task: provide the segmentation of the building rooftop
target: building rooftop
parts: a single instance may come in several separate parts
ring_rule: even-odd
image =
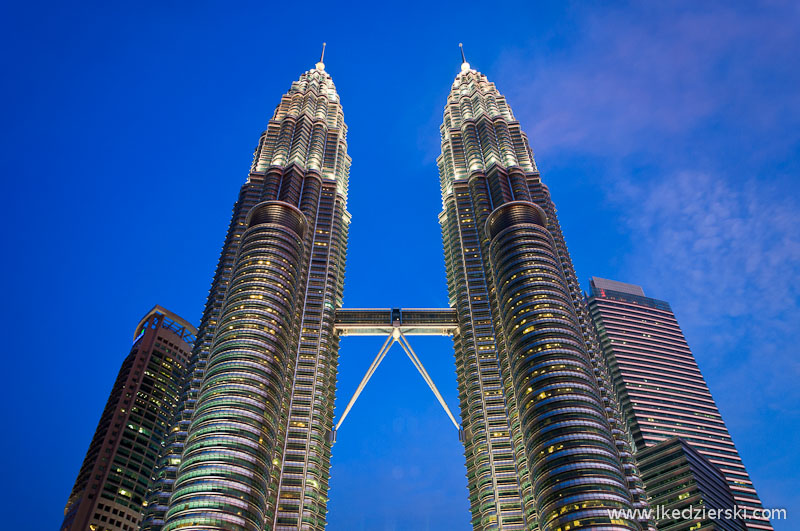
[[[134,340],[140,335],[143,325],[155,314],[164,316],[166,320],[163,324],[164,327],[171,329],[182,337],[188,342],[192,343],[196,337],[197,329],[190,323],[183,318],[159,305],[155,305],[140,321],[135,329]]]
[[[591,277],[591,286],[597,289],[614,291],[644,297],[645,294],[641,286],[635,285],[598,277]]]

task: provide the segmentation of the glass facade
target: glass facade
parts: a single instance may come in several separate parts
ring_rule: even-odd
[[[235,530],[291,529],[325,529],[338,346],[334,322],[335,310],[341,306],[349,215],[346,204],[350,159],[347,154],[346,127],[336,88],[321,62],[301,76],[285,94],[259,140],[247,181],[241,189],[191,357],[191,377],[183,391],[183,401],[161,456],[143,528],[147,530],[202,529]]]
[[[119,372],[65,509],[65,518],[61,527],[62,531],[138,531],[146,503],[145,498],[166,434],[178,405],[181,387],[186,375],[187,362],[195,337],[196,330],[184,320],[157,305],[142,320],[136,328],[133,345]]]
[[[645,508],[643,488],[608,380],[608,374],[588,320],[588,316],[548,190],[541,180],[528,142],[505,99],[487,78],[464,63],[448,97],[441,128],[442,152],[438,160],[443,206],[440,216],[451,305],[457,312],[459,328],[454,341],[473,529],[537,529],[559,531],[576,528],[641,529],[643,522],[610,519],[608,509]]]
[[[658,517],[656,523],[659,531],[692,531],[697,529],[712,531],[741,531],[745,529],[744,522],[738,518],[733,510],[735,503],[725,478],[717,468],[687,443],[678,437],[673,437],[637,452],[637,459],[652,507],[662,507],[663,512],[668,517]],[[729,517],[711,518],[712,511],[727,512]],[[700,508],[707,510],[706,514],[696,512]],[[673,514],[684,515],[674,519]]]
[[[593,277],[588,304],[605,356],[612,372],[613,384],[620,399],[626,423],[634,441],[637,454],[652,446],[677,435],[703,455],[720,470],[727,480],[736,503],[752,509],[761,508],[761,503],[690,349],[668,303],[647,297],[639,286]],[[745,524],[751,529],[773,529],[767,521],[748,519]]]

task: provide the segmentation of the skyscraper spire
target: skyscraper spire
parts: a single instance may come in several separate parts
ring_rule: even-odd
[[[324,56],[325,52],[326,44],[327,43],[323,42],[321,56],[319,62],[315,65],[318,70],[324,70],[325,67],[324,62]]]
[[[465,57],[465,55],[463,47],[463,43],[459,43],[460,53],[461,51],[462,62],[461,69],[462,71],[466,71],[470,69],[470,65],[467,61]]]

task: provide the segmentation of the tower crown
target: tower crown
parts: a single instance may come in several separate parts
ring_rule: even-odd
[[[283,96],[259,142],[254,154],[251,173],[266,173],[271,167],[295,165],[303,170],[314,171],[324,180],[336,180],[342,193],[347,190],[351,160],[347,152],[346,134],[347,130],[339,96],[330,74],[324,70],[325,42],[322,53],[314,69],[307,70],[294,82]]]
[[[475,171],[486,172],[495,165],[506,169],[516,167],[527,173],[535,173],[537,169],[528,141],[505,98],[485,75],[471,68],[464,55],[462,47],[462,61],[461,70],[453,82],[443,114],[443,122],[440,129],[442,153],[438,159],[441,189],[446,193],[450,190],[453,181],[466,178]]]

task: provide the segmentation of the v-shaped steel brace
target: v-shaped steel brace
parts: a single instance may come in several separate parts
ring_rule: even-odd
[[[362,379],[353,396],[350,400],[341,417],[335,427],[332,436],[332,441],[335,441],[335,435],[368,382],[394,343],[399,343],[413,364],[436,397],[440,404],[451,421],[456,428],[461,434],[461,427],[455,419],[443,398],[405,336],[401,331],[399,327],[394,327],[391,334],[389,335]]]

